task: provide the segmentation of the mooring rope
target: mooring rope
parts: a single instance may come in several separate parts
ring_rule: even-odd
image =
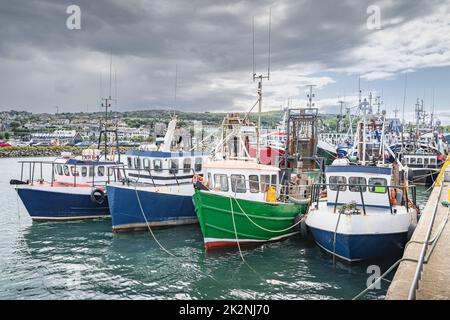
[[[399,264],[404,261],[414,262],[418,263],[419,261],[417,259],[407,258],[402,258],[396,262],[372,284],[357,295],[351,300],[356,300],[365,294],[375,286],[378,282],[382,280],[388,280],[383,278],[390,273]],[[440,237],[449,219],[450,215],[450,206],[446,217],[438,231],[433,238],[433,239],[428,242],[428,245],[432,245],[431,250],[427,254],[423,263],[427,263],[433,251],[435,244]],[[409,241],[405,246],[405,251],[410,244],[425,244],[425,241]]]
[[[305,220],[306,216],[305,214],[298,222],[287,228],[280,230],[274,230],[268,229],[258,224],[251,219],[247,213],[243,210],[238,201],[235,195],[234,197],[230,196],[230,197],[230,203],[232,198],[234,198],[235,201],[241,211],[246,217],[249,221],[257,227],[264,231],[272,233],[280,233],[288,231],[294,228],[300,224]]]
[[[229,197],[230,207],[230,208],[232,215],[232,219],[235,236],[236,241],[240,255],[240,256],[242,260],[248,267],[251,270],[262,279],[265,279],[246,261],[244,257],[241,249],[236,227],[234,215],[234,211],[232,202],[231,197]]]
[[[337,232],[340,221],[341,215],[342,214],[340,210],[339,214],[335,228],[334,232],[333,241],[333,265],[335,265],[336,250],[336,246]]]
[[[164,247],[158,240],[154,234],[146,217],[145,214],[137,189],[137,184],[135,184],[134,188],[138,202],[140,209],[146,223],[148,230],[149,230],[152,237],[161,249],[162,250],[166,253],[172,257],[179,259],[185,259],[185,257],[176,256]],[[186,265],[191,267],[191,268],[208,277],[223,287],[226,287],[221,283],[215,278],[213,276],[206,273],[192,265],[188,264]],[[188,260],[189,264],[194,262]],[[183,267],[186,264],[182,264]]]

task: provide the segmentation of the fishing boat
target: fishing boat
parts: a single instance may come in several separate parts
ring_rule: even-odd
[[[282,193],[284,189],[279,184],[279,178],[280,168],[269,166],[250,161],[234,160],[225,160],[223,161],[215,161],[205,164],[205,180],[196,184],[194,199],[196,211],[203,235],[206,250],[215,249],[230,246],[254,244],[281,240],[297,233],[293,226],[297,220],[304,213],[309,202],[308,196],[293,202]],[[298,190],[298,194],[306,194]]]
[[[418,209],[415,204],[415,186],[401,185],[401,174],[405,175],[405,171],[398,171],[402,167],[401,163],[396,163],[396,167],[387,163],[384,156],[385,152],[392,153],[384,140],[384,116],[367,114],[367,102],[361,106],[363,113],[363,120],[358,123],[357,136],[355,143],[358,147],[357,161],[352,163],[347,159],[338,159],[330,166],[325,169],[325,184],[316,184],[313,191],[312,202],[306,217],[306,224],[317,244],[326,251],[337,257],[350,262],[355,262],[388,256],[400,252],[407,240],[408,234],[417,222]]]
[[[149,227],[161,227],[196,223],[197,219],[192,200],[194,189],[192,185],[192,179],[194,175],[202,175],[204,163],[208,161],[208,154],[191,150],[185,151],[172,149],[172,143],[174,139],[177,120],[175,116],[170,122],[162,144],[158,145],[147,146],[140,150],[133,150],[126,152],[127,169],[121,168],[123,178],[121,182],[113,183],[107,186],[108,199],[112,220],[112,228],[114,232],[132,231],[145,229]]]
[[[413,187],[390,185],[392,178],[392,168],[361,165],[349,165],[336,164],[326,168],[326,185],[316,185],[313,197],[313,202],[307,214],[306,223],[316,243],[322,248],[333,255],[350,262],[366,260],[388,256],[399,252],[407,242],[408,231],[417,223],[417,211],[415,204]],[[326,198],[320,198],[320,191],[322,186],[326,186]]]
[[[417,185],[423,185],[428,186],[433,184],[436,180],[445,161],[445,156],[438,152],[438,151],[431,148],[420,148],[413,152],[403,152],[401,156],[402,158],[402,162],[408,169],[408,180],[413,183]]]
[[[242,125],[249,125],[239,121],[229,121],[229,117],[225,118],[221,140],[215,149],[214,160],[204,165],[204,177],[194,177],[195,194],[193,198],[198,219],[203,236],[205,249],[209,250],[227,247],[240,247],[244,245],[256,245],[268,242],[280,241],[299,232],[297,228],[310,201],[310,186],[303,184],[299,176],[295,184],[289,177],[294,168],[287,168],[283,170],[276,166],[263,164],[260,159],[261,137],[262,81],[270,76],[254,76],[254,80],[258,79],[258,111],[258,123],[256,127],[256,142],[254,156],[249,152],[249,140],[242,129]],[[296,139],[295,150],[298,150],[301,139]],[[285,158],[291,159],[291,154],[284,154]],[[300,126],[297,126],[296,135],[300,132]],[[294,117],[289,117],[289,124]],[[291,133],[288,128],[287,136]],[[282,185],[279,181],[285,181]]]
[[[20,180],[11,180],[10,184],[13,185],[33,221],[60,221],[105,218],[110,216],[105,186],[111,182],[120,180],[114,169],[121,165],[116,161],[111,161],[106,159],[100,160],[100,149],[85,149],[80,157],[74,157],[67,153],[52,161],[19,161],[22,167]],[[50,176],[46,180],[46,175],[50,170]]]
[[[105,120],[100,126],[97,149],[83,149],[81,156],[74,156],[70,153],[62,152],[61,157],[51,161],[18,161],[21,165],[21,175],[20,180],[11,179],[10,184],[15,186],[17,192],[33,221],[59,221],[103,218],[110,216],[106,192],[106,185],[112,182],[121,180],[120,172],[114,169],[123,166],[120,159],[119,141],[117,128],[113,129],[108,121],[108,110],[111,106],[111,92],[108,98],[104,98],[101,106],[105,108]],[[28,178],[23,170],[28,168]],[[107,135],[112,132],[112,136]],[[103,145],[104,141],[104,148],[102,155]]]

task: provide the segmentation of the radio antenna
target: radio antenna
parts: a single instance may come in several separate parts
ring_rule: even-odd
[[[115,105],[117,106],[118,97],[117,96],[117,71],[115,68],[114,72],[114,76],[115,88]]]
[[[109,99],[113,98],[112,97],[111,93],[112,91],[112,53],[111,53],[110,57],[110,61],[109,78]]]
[[[270,72],[271,54],[271,8],[269,8],[269,23],[268,40],[268,69],[267,78],[269,81],[270,76]]]
[[[176,107],[177,99],[177,93],[178,77],[178,67],[176,64],[175,73],[175,82],[174,87],[175,85],[174,90],[174,103]]]
[[[257,146],[256,155],[256,159],[257,163],[260,163],[260,152],[261,148],[260,144],[261,126],[262,99],[263,93],[263,84],[262,86],[263,79],[269,80],[270,76],[270,52],[271,46],[270,48],[271,26],[271,7],[269,10],[269,18],[268,51],[268,66],[266,75],[263,74],[257,75],[254,69],[253,72],[253,83],[258,79],[258,88],[257,92],[258,96],[258,115],[257,136],[257,140],[256,142]],[[253,68],[255,68],[254,57],[254,16],[253,19]]]
[[[252,18],[252,42],[253,40],[252,47],[252,57],[253,71],[252,75],[253,79],[253,81],[256,75],[255,70],[255,38],[254,21],[254,15]]]

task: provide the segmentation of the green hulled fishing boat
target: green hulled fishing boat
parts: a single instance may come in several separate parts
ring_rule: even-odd
[[[201,184],[197,182],[194,197],[194,204],[203,235],[206,250],[222,247],[261,243],[271,241],[278,241],[297,233],[295,226],[306,211],[309,203],[308,192],[303,192],[306,187],[298,186],[294,203],[288,197],[281,193],[283,189],[278,183],[280,169],[276,167],[263,165],[250,161],[227,160],[208,163],[204,167],[206,174]]]

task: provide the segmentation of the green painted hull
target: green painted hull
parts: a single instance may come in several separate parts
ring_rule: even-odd
[[[308,201],[301,203],[287,203],[275,204],[253,201],[238,199],[239,207],[234,198],[231,199],[231,204],[229,197],[219,195],[206,191],[195,190],[194,198],[195,208],[203,235],[206,250],[229,246],[237,246],[236,233],[240,245],[249,244],[255,244],[263,242],[280,240],[296,233],[295,229],[290,227],[294,225],[296,217],[305,213],[308,205]]]

